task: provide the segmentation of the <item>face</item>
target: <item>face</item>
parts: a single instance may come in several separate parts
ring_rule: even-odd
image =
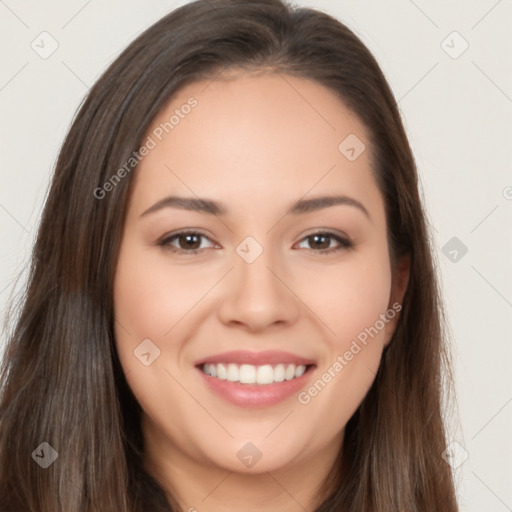
[[[337,454],[345,427],[372,384],[384,347],[395,329],[404,289],[402,277],[392,277],[388,246],[384,201],[372,174],[367,130],[336,96],[320,84],[291,76],[238,74],[222,80],[195,83],[184,88],[155,119],[144,140],[150,149],[138,166],[131,193],[115,277],[114,297],[117,352],[131,389],[143,409],[142,426],[148,448],[170,460],[239,472],[263,473]],[[317,200],[337,196],[339,200]]]

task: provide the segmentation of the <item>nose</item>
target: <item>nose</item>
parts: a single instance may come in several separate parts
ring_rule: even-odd
[[[270,250],[264,250],[260,256],[250,264],[236,254],[235,257],[233,270],[224,282],[224,288],[218,311],[218,315],[224,324],[239,325],[252,332],[260,331],[275,325],[285,326],[296,322],[300,311],[300,301],[293,291],[294,287],[290,274],[285,271],[282,265],[278,265],[275,259],[270,259]]]

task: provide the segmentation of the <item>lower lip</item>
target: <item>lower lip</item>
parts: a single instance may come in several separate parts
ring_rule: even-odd
[[[196,368],[202,376],[208,387],[217,394],[229,402],[238,406],[247,407],[264,407],[273,405],[281,402],[293,395],[298,393],[313,373],[316,366],[310,366],[303,375],[288,381],[276,382],[266,385],[242,384],[238,382],[232,382],[207,375],[199,368]]]

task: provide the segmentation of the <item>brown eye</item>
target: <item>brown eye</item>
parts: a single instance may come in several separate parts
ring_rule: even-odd
[[[307,241],[311,249],[322,254],[324,254],[350,248],[354,245],[347,239],[330,232],[318,232],[309,235],[302,240]],[[332,241],[338,242],[338,245],[331,246]]]
[[[189,231],[184,231],[165,238],[157,244],[174,252],[180,252],[194,254],[204,247],[201,247],[201,239],[210,239],[201,233]]]
[[[195,250],[200,248],[201,243],[200,239],[202,235],[192,234],[182,234],[177,237],[178,244],[180,248],[189,249]]]
[[[316,234],[314,235],[309,235],[308,239],[313,248],[323,250],[329,249],[332,238],[330,235]]]

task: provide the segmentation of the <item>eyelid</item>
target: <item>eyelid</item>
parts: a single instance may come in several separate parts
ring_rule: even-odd
[[[301,240],[308,237],[313,235],[320,234],[330,235],[333,237],[338,237],[346,240],[352,242],[351,238],[348,234],[343,231],[325,227],[318,227],[320,228],[315,228],[311,231],[305,232],[307,233],[302,236]]]

